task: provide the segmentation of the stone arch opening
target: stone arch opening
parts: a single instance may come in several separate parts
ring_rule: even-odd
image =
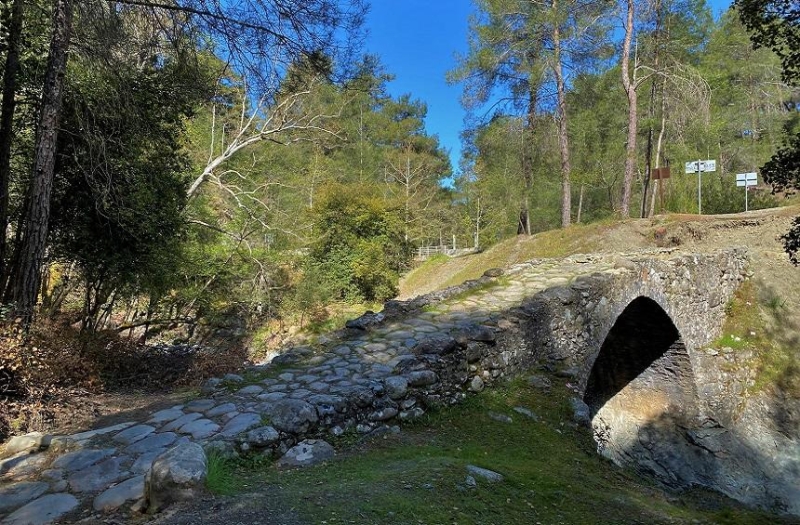
[[[621,393],[628,393],[628,404],[641,411],[659,411],[663,414],[671,408],[683,413],[694,406],[694,384],[690,361],[685,345],[678,330],[669,316],[658,303],[648,297],[640,296],[632,301],[618,317],[603,343],[589,376],[584,397],[594,416],[611,400]]]

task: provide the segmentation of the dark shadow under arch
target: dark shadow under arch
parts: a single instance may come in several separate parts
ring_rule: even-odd
[[[631,302],[620,315],[604,341],[590,374],[583,399],[595,414],[613,397],[664,355],[670,353],[687,354],[678,330],[668,315],[659,304],[647,297],[641,296]],[[666,373],[679,373],[668,369]]]

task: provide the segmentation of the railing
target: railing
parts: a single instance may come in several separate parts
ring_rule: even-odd
[[[416,260],[425,260],[436,254],[442,254],[451,257],[455,257],[476,252],[474,248],[466,248],[458,249],[446,246],[439,246],[426,246],[418,247],[415,257]]]

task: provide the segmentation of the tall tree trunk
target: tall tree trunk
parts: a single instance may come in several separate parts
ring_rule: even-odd
[[[538,101],[538,84],[531,73],[531,78],[529,81],[528,105],[525,126],[523,134],[522,171],[524,183],[524,190],[523,203],[520,212],[517,234],[531,235],[531,228],[529,208],[529,197],[533,184],[533,173],[532,140],[530,144],[524,139],[533,135],[536,116],[536,108]]]
[[[556,81],[557,92],[558,135],[561,165],[562,194],[561,205],[561,224],[562,228],[569,226],[571,221],[571,194],[569,145],[567,119],[565,85],[563,74],[561,58],[561,43],[557,0],[552,0],[552,10],[554,15],[553,28],[553,69]]]
[[[620,213],[622,217],[629,217],[631,193],[636,164],[637,113],[637,100],[635,72],[635,63],[633,70],[633,78],[631,78],[630,58],[634,27],[634,0],[627,0],[627,11],[621,63],[622,81],[628,100],[628,129],[627,136],[626,157]]]
[[[8,244],[6,234],[8,224],[9,206],[9,192],[11,148],[13,137],[13,121],[16,105],[17,76],[19,68],[19,51],[22,34],[23,12],[23,0],[14,0],[10,10],[8,20],[4,21],[9,31],[7,52],[3,77],[2,108],[0,112],[0,291],[6,281],[6,260]]]
[[[22,317],[26,325],[30,323],[36,302],[49,225],[50,205],[54,174],[56,146],[64,80],[71,29],[73,0],[56,0],[53,15],[53,32],[49,52],[36,138],[33,171],[28,192],[29,198],[17,267],[13,271],[13,299],[16,304],[17,313]]]
[[[653,69],[657,76],[652,79],[649,96],[648,107],[648,128],[646,154],[646,168],[644,180],[641,204],[641,218],[647,217],[647,200],[649,185],[651,179],[653,163],[652,159],[654,126],[653,124],[655,117],[655,101],[657,90],[657,86],[661,78],[659,65],[661,34],[661,4],[660,0],[656,0],[653,7],[656,11],[656,23],[654,33],[654,41],[655,47],[653,65]]]

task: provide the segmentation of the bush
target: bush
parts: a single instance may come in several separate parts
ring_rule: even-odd
[[[309,264],[326,288],[331,291],[333,299],[340,299],[350,302],[386,300],[397,295],[400,271],[408,266],[412,256],[412,247],[404,238],[399,210],[386,205],[382,199],[371,195],[361,187],[334,185],[324,189],[318,206],[314,211],[315,219],[315,229],[319,234],[318,240],[313,244],[309,258]]]

